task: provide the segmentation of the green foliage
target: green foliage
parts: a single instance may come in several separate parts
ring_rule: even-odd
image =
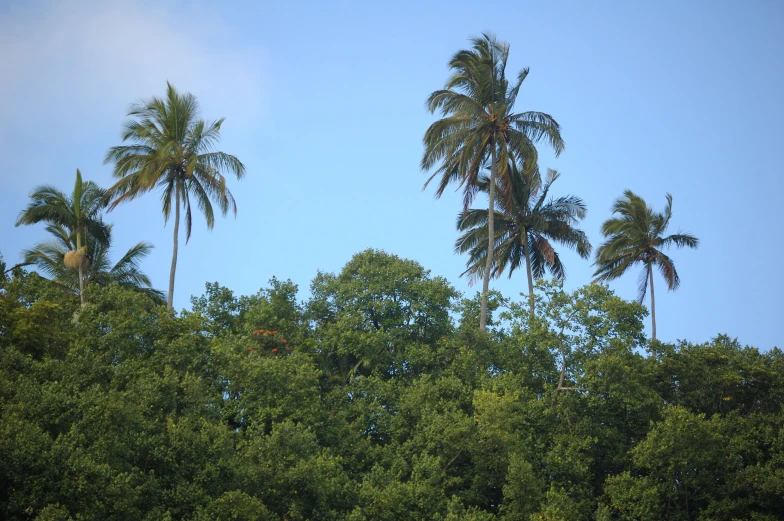
[[[90,283],[101,285],[117,284],[143,293],[157,303],[163,302],[163,294],[152,288],[150,280],[140,269],[140,263],[149,253],[154,246],[145,242],[139,242],[125,253],[113,267],[109,259],[112,225],[104,223],[101,213],[106,203],[106,192],[91,181],[84,182],[78,169],[73,193],[69,196],[50,186],[42,186],[35,189],[30,196],[31,201],[27,208],[21,212],[16,225],[28,225],[42,222],[47,224],[46,230],[52,236],[51,240],[42,242],[23,252],[24,263],[18,266],[34,265],[40,272],[48,276],[65,291],[79,295],[82,304],[86,304],[86,285]],[[68,258],[75,255],[81,259],[77,268],[72,267],[74,260]],[[6,275],[3,263],[3,279]]]
[[[91,181],[86,182],[82,180],[81,173],[77,169],[74,189],[71,195],[67,195],[55,187],[46,185],[37,187],[30,195],[31,201],[27,207],[21,212],[15,226],[45,223],[66,228],[68,232],[83,239],[89,234],[101,242],[106,242],[107,229],[100,218],[100,213],[105,204],[105,191]]]
[[[557,281],[537,284],[537,315],[531,316],[527,303],[510,301],[495,293],[490,300],[495,314],[490,335],[477,332],[479,297],[459,301],[454,288],[415,262],[370,249],[355,256],[339,274],[318,274],[308,302],[297,302],[297,285],[275,279],[253,296],[237,296],[215,282],[193,300],[193,310],[176,316],[137,292],[115,285],[93,287],[86,307],[46,278],[14,268],[0,292],[0,517],[14,521],[41,520],[416,520],[774,520],[784,511],[784,356],[777,348],[764,353],[723,336],[702,344],[648,342],[642,333],[643,306],[617,298],[605,286],[592,285],[567,293]]]
[[[100,214],[106,203],[106,192],[91,181],[84,182],[80,172],[77,168],[73,193],[69,196],[52,186],[39,186],[30,195],[31,202],[19,215],[15,226],[42,223],[48,224],[47,230],[59,237],[68,237],[63,241],[67,250],[62,252],[64,258],[66,254],[74,256],[70,265],[79,273],[76,278],[82,305],[86,303],[85,287],[86,279],[85,269],[93,252],[96,243],[109,247],[109,227],[103,223]],[[26,259],[26,263],[35,263],[39,260],[44,268],[50,267],[64,272],[66,263],[58,257],[58,252],[50,252],[54,266],[44,258],[33,255]],[[88,237],[92,238],[94,244],[88,244]]]
[[[321,273],[314,279],[311,289],[313,296],[307,307],[307,316],[314,324],[314,334],[319,343],[318,354],[324,373],[335,381],[344,382],[359,375],[375,374],[385,378],[403,375],[415,376],[434,364],[429,347],[454,329],[449,313],[458,294],[442,277],[431,278],[428,271],[414,261],[404,260],[381,251],[368,250],[354,256],[339,275]]]
[[[140,270],[140,262],[149,255],[153,247],[150,243],[141,241],[132,247],[112,266],[109,259],[112,237],[112,225],[106,225],[103,242],[88,234],[85,238],[89,259],[84,274],[85,281],[103,286],[115,284],[143,293],[157,303],[166,302],[161,292],[153,289],[149,277]],[[22,253],[27,264],[32,265],[50,277],[67,291],[79,294],[80,290],[77,273],[66,266],[64,260],[67,253],[77,249],[76,236],[64,228],[56,225],[46,227],[54,239],[40,243]]]

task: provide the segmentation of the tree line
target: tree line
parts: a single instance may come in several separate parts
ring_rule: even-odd
[[[296,284],[275,279],[254,295],[240,296],[214,282],[191,301],[191,310],[174,315],[142,293],[116,284],[88,283],[89,304],[82,307],[78,296],[34,272],[3,268],[0,293],[0,518],[17,521],[118,520],[526,520],[778,520],[784,510],[784,355],[776,348],[764,353],[723,335],[701,344],[651,342],[643,333],[646,308],[615,296],[606,286],[593,284],[568,293],[557,281],[536,283],[534,297],[537,313],[531,315],[528,301],[511,301],[493,290],[488,296],[487,333],[480,333],[481,295],[461,299],[454,287],[415,262],[370,249],[354,256],[339,273],[318,273],[311,283],[311,298],[299,303]]]

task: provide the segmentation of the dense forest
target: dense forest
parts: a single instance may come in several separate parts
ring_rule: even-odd
[[[355,255],[339,274],[317,273],[307,302],[297,302],[295,284],[275,279],[254,295],[238,296],[215,282],[192,301],[192,310],[172,315],[150,295],[115,284],[89,284],[90,302],[82,307],[77,295],[31,271],[5,268],[0,293],[0,509],[3,519],[200,520],[490,520],[710,520],[776,520],[784,510],[784,356],[777,348],[763,353],[722,335],[705,344],[665,344],[643,336],[644,306],[617,298],[606,286],[593,284],[567,294],[558,282],[537,283],[536,312],[493,291],[489,296],[488,333],[479,332],[480,297],[462,300],[454,287],[415,262],[370,249]]]

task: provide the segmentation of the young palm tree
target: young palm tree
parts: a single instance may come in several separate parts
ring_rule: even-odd
[[[157,304],[164,304],[163,292],[153,289],[149,277],[140,270],[139,263],[152,251],[153,245],[141,241],[128,250],[120,260],[112,266],[109,257],[112,224],[106,226],[107,236],[104,244],[90,235],[86,238],[87,249],[90,253],[87,257],[86,269],[84,275],[85,281],[95,283],[101,286],[116,284],[147,295]],[[75,236],[62,226],[50,225],[46,229],[53,236],[52,240],[43,242],[30,249],[23,252],[25,263],[35,265],[39,270],[68,291],[82,295],[83,286],[78,284],[73,272],[65,265],[65,255],[75,247]]]
[[[613,206],[613,215],[618,215],[604,222],[601,229],[603,236],[608,239],[596,251],[596,281],[608,281],[618,278],[634,265],[640,263],[644,266],[639,276],[638,293],[638,301],[642,302],[650,285],[652,329],[652,338],[656,340],[655,297],[654,290],[653,267],[657,267],[667,283],[668,290],[675,290],[680,285],[680,280],[672,260],[662,250],[671,246],[696,248],[700,242],[695,236],[685,233],[680,233],[664,236],[672,215],[672,195],[666,194],[667,204],[663,213],[657,213],[640,197],[626,189],[623,197],[616,200]]]
[[[82,306],[87,302],[84,290],[86,262],[91,250],[86,244],[87,236],[93,237],[96,242],[104,245],[108,244],[108,227],[100,220],[100,213],[105,205],[105,191],[90,181],[84,183],[80,172],[77,168],[73,193],[69,196],[51,186],[41,186],[35,189],[30,196],[32,200],[26,209],[21,212],[15,226],[43,223],[64,228],[68,234],[74,236],[73,249],[66,252],[65,261],[68,267],[77,269],[79,292]]]
[[[506,166],[512,158],[521,161],[529,174],[537,165],[537,152],[534,144],[544,138],[554,149],[557,156],[564,148],[559,125],[550,115],[539,112],[513,112],[518,93],[530,70],[524,68],[511,83],[505,74],[510,45],[499,41],[492,35],[484,34],[481,38],[473,38],[471,49],[458,51],[448,64],[453,72],[444,89],[433,92],[428,99],[427,106],[432,114],[439,110],[443,117],[428,128],[423,139],[425,148],[421,164],[423,171],[439,165],[426,183],[425,188],[435,177],[440,177],[436,194],[437,198],[441,196],[449,183],[456,182],[464,189],[463,212],[467,211],[478,188],[480,173],[486,162],[490,162],[489,190],[489,208],[494,208],[496,178],[506,176]],[[484,273],[480,317],[480,329],[486,330],[487,302],[493,245],[491,238],[495,236],[493,214],[490,212],[487,265]]]
[[[547,199],[551,185],[561,176],[557,171],[549,169],[544,183],[538,169],[530,174],[523,173],[512,161],[509,166],[510,175],[498,184],[499,196],[494,213],[494,219],[498,226],[495,230],[495,246],[490,274],[497,277],[507,270],[510,276],[524,261],[528,280],[530,312],[534,314],[533,277],[540,278],[548,272],[557,279],[565,279],[565,269],[552,243],[558,243],[574,250],[583,258],[589,258],[591,246],[585,233],[576,227],[586,214],[586,207],[581,198],[571,195]],[[469,274],[471,283],[486,274],[488,254],[488,210],[474,209],[458,216],[457,229],[463,233],[456,241],[456,253],[469,253],[468,268],[464,274]],[[489,190],[489,178],[483,174],[478,185],[481,191]]]
[[[181,206],[185,211],[186,244],[190,237],[192,221],[191,198],[204,214],[209,230],[214,227],[213,201],[225,217],[230,208],[236,216],[236,203],[226,184],[225,173],[230,173],[241,179],[245,173],[245,167],[235,156],[213,150],[220,138],[220,131],[224,118],[211,122],[199,119],[199,107],[196,98],[188,93],[180,93],[168,82],[166,98],[154,97],[131,106],[122,139],[132,144],[112,147],[105,156],[105,163],[114,162],[114,176],[120,179],[108,192],[111,201],[110,210],[121,204],[157,188],[162,191],[162,212],[167,223],[174,207],[174,241],[167,302],[168,309],[172,310],[177,257]]]

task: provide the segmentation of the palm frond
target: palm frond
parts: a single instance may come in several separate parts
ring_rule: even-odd
[[[667,284],[668,290],[672,291],[678,288],[680,284],[679,276],[675,268],[674,263],[668,256],[661,252],[658,252],[654,262],[661,274]]]
[[[643,268],[640,272],[638,276],[637,303],[642,303],[644,300],[647,292],[649,277],[649,271],[650,269],[648,264],[643,264]]]
[[[686,233],[681,232],[663,238],[657,243],[660,247],[668,247],[673,245],[677,247],[682,247],[697,248],[699,245],[699,240],[696,236]]]
[[[78,285],[77,277],[74,271],[66,267],[63,261],[64,256],[69,250],[65,249],[59,241],[44,241],[29,249],[22,251],[24,262],[33,265],[44,274],[53,279],[61,282],[68,281],[70,285]]]

